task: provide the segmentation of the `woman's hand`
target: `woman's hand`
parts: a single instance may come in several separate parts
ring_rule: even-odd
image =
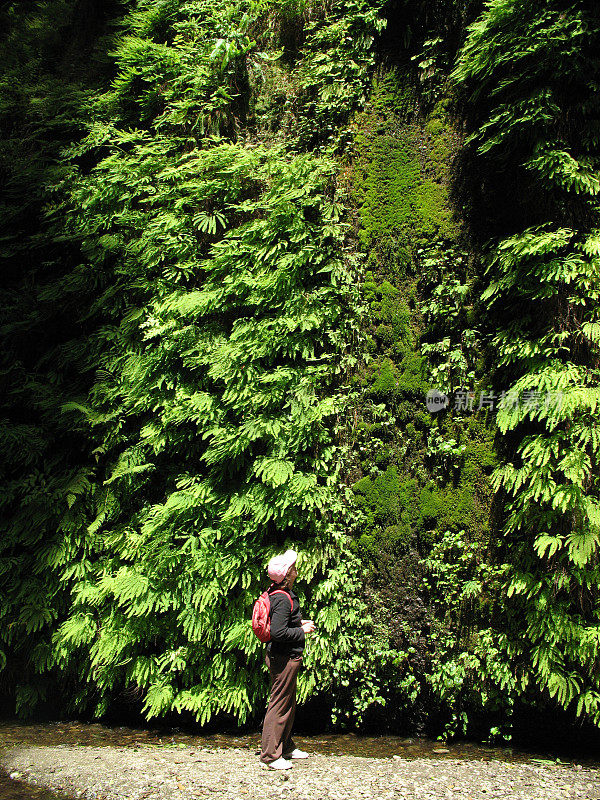
[[[301,620],[301,626],[305,633],[306,634],[312,633],[315,629],[315,625],[313,621],[309,620]]]

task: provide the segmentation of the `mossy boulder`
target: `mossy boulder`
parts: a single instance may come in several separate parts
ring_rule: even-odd
[[[405,355],[400,365],[401,372],[398,380],[397,391],[412,394],[419,394],[424,393],[427,389],[427,384],[423,377],[423,359],[418,353],[410,352]]]
[[[365,512],[366,522],[361,538],[361,546],[367,547],[368,537],[375,536],[378,546],[395,547],[399,545],[408,546],[412,535],[411,513],[417,488],[416,481],[410,477],[399,475],[396,465],[391,465],[382,473],[373,478],[365,476],[353,485],[357,503]]]
[[[464,530],[468,541],[484,541],[489,532],[491,500],[493,492],[489,475],[498,461],[493,446],[493,432],[474,417],[468,424],[462,463],[455,480],[446,480],[442,485],[432,481],[420,491],[417,504],[417,519],[415,525],[423,543],[427,545],[432,544],[436,537],[447,530],[454,531]]]
[[[357,118],[354,141],[357,153],[354,190],[361,221],[360,240],[365,247],[380,250],[382,240],[394,239],[406,255],[399,260],[415,260],[418,249],[435,239],[455,240],[459,234],[448,192],[451,160],[458,143],[457,135],[448,118],[442,104],[438,105],[427,120],[417,121],[407,100],[408,93],[400,78],[388,73],[375,79],[370,101],[364,113]]]
[[[366,377],[369,382],[367,389],[367,394],[378,400],[386,400],[391,401],[397,392],[398,388],[398,383],[400,375],[397,367],[389,358],[373,363]]]

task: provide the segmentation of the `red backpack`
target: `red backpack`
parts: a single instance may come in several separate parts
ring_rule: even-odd
[[[286,594],[289,598],[293,610],[293,602],[291,596],[283,590],[279,589],[271,592],[271,587],[258,597],[254,604],[252,616],[252,629],[260,641],[267,644],[271,639],[270,630],[270,594],[281,593]]]

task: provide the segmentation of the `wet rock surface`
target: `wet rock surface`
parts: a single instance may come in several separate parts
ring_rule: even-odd
[[[54,746],[17,746],[3,752],[0,765],[15,781],[64,793],[71,797],[94,800],[188,800],[207,797],[213,800],[283,798],[287,800],[362,800],[366,798],[417,800],[486,800],[504,798],[515,800],[600,800],[600,769],[577,765],[503,762],[498,760],[456,760],[443,753],[434,758],[373,758],[316,754],[303,761],[295,761],[293,769],[283,773],[272,771],[260,764],[252,748],[206,748],[182,747],[175,749],[146,746],[137,748],[58,745]]]

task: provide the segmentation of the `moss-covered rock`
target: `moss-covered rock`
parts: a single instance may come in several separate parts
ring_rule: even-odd
[[[356,122],[355,145],[357,151],[355,193],[361,224],[359,237],[365,247],[386,250],[380,243],[389,237],[395,239],[401,252],[400,262],[414,262],[418,249],[437,239],[456,240],[458,231],[448,193],[449,171],[453,149],[456,145],[456,133],[446,119],[443,105],[438,105],[428,120],[419,120],[412,111],[416,105],[410,91],[393,73],[378,77],[374,84],[371,100],[364,114],[360,115]]]
[[[358,541],[358,546],[372,556],[377,554],[377,550],[383,547],[388,549],[405,548],[409,545],[412,537],[411,512],[417,488],[416,481],[410,477],[399,475],[396,465],[391,465],[382,473],[373,478],[366,476],[356,482],[353,488],[357,498],[357,504],[364,510],[367,523]],[[388,458],[390,454],[389,448],[387,454]]]
[[[447,350],[435,349],[435,342],[448,338],[451,358],[462,356],[463,331],[475,322],[465,301],[468,259],[459,242],[460,231],[453,215],[449,189],[451,163],[458,139],[442,102],[425,117],[419,117],[412,93],[402,88],[402,78],[383,75],[375,82],[371,101],[355,125],[356,158],[354,188],[360,239],[367,256],[364,285],[366,349],[371,355],[358,374],[367,412],[369,402],[376,403],[388,421],[362,425],[356,435],[360,454],[353,490],[363,516],[354,541],[356,548],[373,566],[368,585],[375,585],[378,575],[387,574],[385,601],[379,593],[376,605],[390,640],[405,641],[404,624],[423,642],[430,639],[420,628],[424,619],[435,619],[436,597],[427,597],[420,566],[448,534],[485,549],[490,529],[491,486],[489,477],[495,463],[492,432],[483,419],[454,417],[452,411],[440,418],[427,413],[424,400],[435,369],[440,369]],[[422,649],[421,656],[406,656],[406,674],[422,675],[426,667]],[[398,586],[388,565],[393,564],[410,578]],[[397,620],[396,613],[410,615]]]

